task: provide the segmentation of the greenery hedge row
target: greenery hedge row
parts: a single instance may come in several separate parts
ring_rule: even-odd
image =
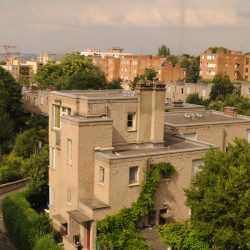
[[[60,250],[61,248],[57,246],[57,245],[54,239],[56,238],[57,234],[53,229],[50,221],[47,215],[43,213],[39,214],[34,210],[26,199],[24,193],[16,193],[12,195],[7,197],[3,201],[2,207],[4,223],[7,231],[11,240],[14,244],[18,250],[46,250],[50,249],[55,250]]]
[[[145,176],[145,180],[143,181],[141,191],[139,197],[136,202],[134,202],[130,208],[125,208],[120,211],[117,215],[112,216],[108,216],[101,221],[97,221],[97,229],[102,238],[101,242],[102,246],[110,250],[117,250],[121,249],[126,250],[146,250],[150,249],[146,244],[137,226],[141,219],[145,218],[149,214],[153,207],[155,193],[160,183],[161,179],[161,174],[164,174],[164,177],[169,176],[173,171],[173,166],[169,163],[161,163],[157,164],[148,164],[148,168]]]

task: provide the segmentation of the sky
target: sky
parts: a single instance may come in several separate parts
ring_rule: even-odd
[[[0,45],[6,44],[15,45],[17,51],[24,53],[38,53],[44,51],[59,53],[81,51],[85,48],[97,48],[101,50],[106,50],[114,45],[124,48],[126,52],[149,54],[156,54],[159,45],[166,44],[173,54],[187,53],[197,55],[201,53],[210,46],[220,46],[245,52],[250,51],[250,0],[41,0],[0,0]]]

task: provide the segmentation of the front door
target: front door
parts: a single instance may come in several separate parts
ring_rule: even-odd
[[[91,227],[91,222],[86,222],[86,226],[87,236],[87,249],[90,250],[90,243],[91,239],[90,235]]]

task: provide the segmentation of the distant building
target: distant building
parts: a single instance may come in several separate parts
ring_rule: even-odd
[[[84,51],[79,53],[82,55],[87,56],[93,56],[93,57],[97,56],[102,58],[107,57],[109,57],[120,58],[127,55],[132,55],[132,53],[128,53],[124,52],[124,49],[117,47],[113,47],[109,49],[107,50],[109,51],[103,52],[97,49],[92,48],[84,49]]]
[[[244,56],[244,80],[246,81],[250,81],[250,51],[248,54],[247,52]]]
[[[213,79],[215,75],[219,74],[224,75],[228,75],[231,81],[232,80],[243,80],[244,57],[244,56],[241,51],[237,51],[231,50],[224,48],[208,48],[205,52],[201,54],[200,59],[200,75],[202,79]]]
[[[39,62],[43,64],[45,64],[49,62],[55,63],[56,61],[56,54],[55,54],[48,52],[43,52],[39,54],[37,60]]]

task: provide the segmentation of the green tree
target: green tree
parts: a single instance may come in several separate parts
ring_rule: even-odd
[[[59,78],[60,77],[64,74],[63,73],[60,65],[51,63],[47,63],[40,68],[38,70],[34,77],[34,79],[37,83],[38,87],[42,89],[47,89],[50,85],[54,85]]]
[[[145,79],[143,75],[139,75],[141,76],[137,75],[133,80],[133,82],[132,80],[130,84],[130,88],[133,92],[135,90],[136,86],[139,82],[140,81]]]
[[[178,63],[178,57],[174,55],[169,55],[167,58],[168,61],[172,63],[173,67],[174,66]]]
[[[29,87],[30,83],[29,84],[29,79],[24,75],[20,75],[18,80],[18,84],[20,84],[20,85],[25,87]]]
[[[122,80],[120,79],[115,79],[113,80],[107,84],[106,84],[105,88],[108,89],[122,89]]]
[[[180,64],[182,68],[184,68],[188,71],[191,65],[191,61],[187,58],[185,57],[184,56],[181,60]]]
[[[250,145],[247,141],[240,139],[236,139],[233,144],[228,146],[227,152],[225,153],[217,149],[211,149],[206,155],[203,160],[203,165],[200,170],[196,175],[193,180],[190,188],[186,190],[187,204],[191,209],[191,224],[210,245],[213,249],[250,249],[250,170],[249,166],[250,158]]]
[[[199,232],[191,227],[190,225],[181,223],[173,223],[171,224],[166,224],[161,227],[160,230],[161,241],[165,243],[171,247],[171,249],[176,250],[207,250],[211,249],[206,242],[205,243],[199,235]]]
[[[157,73],[154,69],[146,68],[144,71],[144,76],[143,74],[144,78],[145,78],[149,80],[152,80],[156,77]]]
[[[25,159],[30,157],[32,154],[37,152],[41,149],[42,145],[44,145],[48,143],[48,134],[47,129],[38,129],[34,128],[25,131],[21,134],[17,136],[15,145],[14,147],[14,151],[16,155]]]
[[[162,46],[158,48],[158,54],[157,55],[161,57],[167,58],[170,54],[170,50],[164,43]]]
[[[208,101],[203,99],[204,98],[200,97],[198,93],[191,93],[193,94],[189,94],[186,99],[186,102],[192,104],[202,105],[206,105]]]
[[[229,78],[227,75],[221,76],[223,75],[216,75],[213,80],[213,85],[211,89],[210,95],[210,99],[213,100],[220,99],[218,100],[223,100],[229,95],[233,93],[234,89],[234,87]]]
[[[22,173],[29,177],[30,177],[30,181],[29,181],[27,193],[28,199],[31,203],[33,208],[37,210],[42,209],[45,207],[48,200],[48,172],[49,158],[49,154],[48,145],[45,145],[39,153],[34,153],[31,157],[24,161],[22,168]]]
[[[9,114],[11,119],[15,120],[20,116],[21,102],[21,87],[15,80],[9,72],[0,67],[0,91],[4,91],[6,94],[6,96],[4,100],[5,111]],[[4,101],[0,100],[0,103]]]
[[[194,58],[193,58],[191,62],[189,68],[188,66],[187,70],[186,82],[194,83],[197,83],[200,77],[199,78],[200,70],[200,57],[196,57]]]

